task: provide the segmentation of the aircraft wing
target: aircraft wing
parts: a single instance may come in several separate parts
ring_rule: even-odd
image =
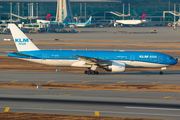
[[[79,58],[80,60],[84,61],[88,64],[94,65],[97,64],[99,66],[103,65],[103,66],[108,64],[109,62],[109,61],[96,58],[89,57],[77,55],[72,55]]]

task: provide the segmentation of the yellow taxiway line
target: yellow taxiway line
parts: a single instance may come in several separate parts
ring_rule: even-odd
[[[6,107],[4,111],[5,112],[9,112],[9,109],[11,108],[7,107]]]
[[[15,81],[10,81],[13,82],[18,82],[20,80],[13,80]]]
[[[118,84],[121,83],[125,83],[127,81],[120,81],[122,82],[117,82]]]

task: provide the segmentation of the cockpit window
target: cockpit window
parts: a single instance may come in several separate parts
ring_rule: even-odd
[[[170,59],[175,59],[172,57],[170,57]]]

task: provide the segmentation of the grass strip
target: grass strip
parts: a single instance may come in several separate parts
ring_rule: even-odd
[[[52,44],[48,43],[35,43],[35,45],[40,46],[77,46],[81,47],[79,46],[83,47],[87,47],[85,46],[92,47],[120,47],[118,48],[124,47],[137,48],[135,47],[142,48],[180,48],[180,46],[173,46],[165,45],[167,46],[163,45],[159,46],[161,45],[109,45],[95,44],[69,44],[71,43],[67,44],[69,43],[65,44],[51,43]],[[0,43],[0,45],[14,45],[14,43]]]
[[[130,84],[89,84],[71,83],[0,83],[0,88],[10,88],[27,89],[37,89],[37,85],[41,85],[41,89],[63,89],[80,90],[103,90],[120,91],[146,91],[163,92],[180,92],[180,85],[146,85],[136,84],[138,85]]]
[[[70,115],[54,114],[38,113],[24,113],[10,112],[6,113],[4,112],[0,112],[0,119],[5,120],[11,120],[9,119],[16,120],[34,120],[32,119],[39,120],[50,120],[48,119],[53,120],[156,120],[158,119],[154,119],[140,118],[133,118],[117,117],[112,117],[98,116],[82,115]],[[159,118],[158,120],[160,120]]]

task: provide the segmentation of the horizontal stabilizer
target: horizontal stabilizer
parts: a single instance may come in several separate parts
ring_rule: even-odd
[[[33,57],[33,55],[21,54],[23,53],[11,52],[7,51],[5,52],[9,53],[22,56],[29,57]]]

